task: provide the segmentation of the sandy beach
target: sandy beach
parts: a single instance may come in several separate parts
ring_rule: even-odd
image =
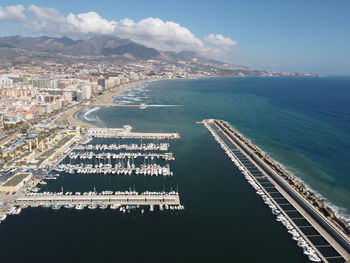
[[[83,103],[85,104],[80,104],[60,114],[57,120],[66,123],[71,126],[79,126],[83,128],[95,128],[99,126],[86,122],[84,122],[76,118],[76,114],[81,110],[88,107],[105,106],[117,106],[119,105],[112,102],[113,97],[119,95],[128,89],[136,86],[143,82],[147,82],[148,80],[143,81],[136,81],[121,85],[112,89],[97,97],[93,97],[90,101]]]

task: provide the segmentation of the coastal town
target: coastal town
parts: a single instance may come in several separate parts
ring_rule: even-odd
[[[99,104],[106,105],[110,104],[112,97],[131,87],[136,85],[142,81],[177,78],[192,78],[208,76],[211,72],[195,72],[187,71],[183,68],[168,70],[158,69],[153,63],[135,63],[128,65],[98,65],[78,64],[67,66],[50,65],[39,67],[28,66],[24,67],[0,69],[0,124],[1,132],[0,136],[1,162],[8,165],[27,150],[41,151],[48,146],[44,142],[49,140],[47,135],[56,136],[65,128],[77,125],[84,127],[91,127],[91,125],[76,120],[73,114],[83,107]]]
[[[134,86],[144,81],[167,79],[185,79],[221,76],[236,76],[240,77],[257,75],[264,76],[294,76],[299,74],[293,73],[287,73],[250,70],[246,68],[222,63],[220,64],[198,61],[194,58],[190,60],[178,60],[174,62],[154,60],[143,60],[124,62],[110,62],[107,58],[99,63],[95,61],[91,62],[59,63],[45,59],[35,65],[24,63],[3,63],[0,69],[0,157],[0,165],[9,164],[26,151],[30,150],[41,151],[45,146],[44,138],[49,134],[53,134],[63,128],[77,126],[88,128],[94,126],[78,120],[74,117],[76,112],[85,107],[94,106],[109,106],[114,105],[111,101],[113,97]]]

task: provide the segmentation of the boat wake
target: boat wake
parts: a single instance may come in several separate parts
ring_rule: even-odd
[[[184,105],[182,105],[145,105],[148,107],[180,107]]]

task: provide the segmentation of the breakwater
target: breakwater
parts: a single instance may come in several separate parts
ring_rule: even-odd
[[[273,207],[273,213],[280,217],[278,221],[282,220],[289,231],[297,231],[293,234],[293,238],[298,238],[298,245],[303,247],[304,253],[309,255],[309,259],[313,261],[321,260],[325,262],[344,262],[349,259],[349,239],[347,222],[341,219],[323,212],[325,205],[319,207],[306,198],[308,196],[318,197],[309,190],[300,182],[285,171],[260,149],[251,143],[226,122],[219,120],[203,120],[204,124],[222,146],[226,153],[243,172],[248,179],[247,180],[257,186],[257,194],[262,195],[265,203],[269,203],[270,208]],[[297,235],[302,236],[302,242],[306,242],[306,246],[302,245]],[[287,173],[289,180],[284,177]],[[308,191],[306,196],[304,188]]]

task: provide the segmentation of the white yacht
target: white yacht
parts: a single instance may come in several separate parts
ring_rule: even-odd
[[[315,254],[311,255],[308,256],[308,257],[310,261],[315,262],[322,262],[322,260]]]
[[[108,208],[108,205],[103,204],[99,205],[100,210],[101,209],[104,209]]]
[[[16,209],[16,207],[12,207],[7,211],[7,215],[9,215],[13,214]]]
[[[85,207],[85,205],[79,204],[75,206],[75,209],[79,210],[83,210]]]
[[[120,204],[112,204],[110,207],[110,209],[118,209],[120,206]]]
[[[96,209],[97,207],[98,206],[94,204],[90,204],[88,207],[88,209]]]
[[[20,214],[22,209],[20,208],[22,207],[18,207],[14,210],[13,215],[17,215]]]
[[[52,205],[52,207],[51,208],[55,210],[59,210],[62,206],[63,205]]]
[[[6,213],[5,215],[0,215],[0,223],[6,219],[7,217]]]

